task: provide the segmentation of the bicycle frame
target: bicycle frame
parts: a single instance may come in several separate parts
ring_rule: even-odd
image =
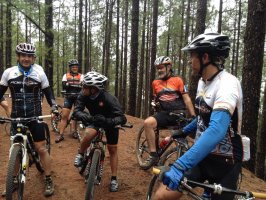
[[[204,200],[202,197],[195,192],[194,192],[192,187],[189,185],[195,185],[193,186],[199,187],[203,189],[211,192],[215,194],[229,193],[237,195],[239,195],[241,200],[252,200],[256,198],[259,198],[266,199],[266,193],[262,193],[247,191],[243,191],[235,190],[224,187],[223,188],[220,184],[216,184],[202,183],[198,182],[189,180],[186,178],[184,178],[180,183],[180,188],[183,192],[184,193],[190,196],[194,199],[199,200]],[[153,167],[153,174],[158,175],[160,174],[160,169],[155,167]]]

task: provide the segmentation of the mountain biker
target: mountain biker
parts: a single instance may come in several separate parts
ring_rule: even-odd
[[[9,88],[11,94],[12,102],[11,118],[24,117],[31,117],[38,116],[42,115],[41,98],[43,92],[46,97],[47,101],[51,107],[52,112],[56,112],[57,108],[55,100],[50,86],[47,77],[44,72],[44,70],[40,70],[33,65],[34,57],[36,51],[35,47],[31,44],[27,43],[21,43],[16,46],[17,60],[18,64],[5,70],[2,76],[0,84],[0,97],[1,99],[8,88]],[[45,168],[45,187],[44,196],[51,196],[54,192],[54,185],[51,176],[51,159],[46,147],[45,142],[45,130],[43,124],[36,121],[28,123],[30,131],[34,134],[32,134],[37,153],[39,153],[41,161]]]
[[[59,135],[54,142],[58,143],[64,140],[64,131],[67,125],[67,123],[71,110],[72,106],[75,105],[77,98],[78,95],[81,90],[81,83],[83,79],[83,74],[79,73],[79,65],[78,60],[74,59],[68,60],[69,72],[63,75],[62,82],[62,87],[63,89],[66,93],[64,101],[64,105],[62,111],[62,118],[60,124]],[[73,119],[71,124],[74,128],[74,132],[72,134],[73,138],[77,139],[78,138],[77,125],[77,121]]]
[[[187,134],[196,130],[195,144],[171,166],[169,170],[162,174],[162,180],[164,185],[160,186],[155,195],[155,199],[179,199],[182,194],[177,189],[183,176],[191,180],[202,182],[207,180],[211,183],[216,183],[232,189],[236,189],[238,177],[241,169],[243,153],[240,132],[242,117],[242,90],[239,80],[234,76],[224,70],[224,65],[225,59],[229,56],[230,44],[228,36],[216,33],[206,33],[198,36],[182,49],[190,54],[190,63],[193,73],[201,75],[201,79],[199,80],[195,104],[196,111],[198,115],[191,123],[179,131],[183,134]],[[230,200],[234,199],[234,194],[211,194],[213,200]]]
[[[155,134],[154,130],[158,127],[164,127],[173,125],[177,124],[178,116],[169,114],[170,112],[181,113],[187,113],[186,108],[191,116],[195,116],[194,108],[182,78],[173,74],[172,66],[172,62],[170,58],[165,56],[160,56],[155,60],[154,65],[157,71],[159,78],[154,80],[152,83],[154,101],[157,106],[157,110],[156,114],[145,119],[144,124],[144,128],[150,152],[150,155],[147,160],[140,166],[144,169],[148,169],[152,166],[158,162],[159,158],[156,152],[155,139]]]
[[[109,79],[102,74],[92,71],[85,74],[82,84],[82,92],[78,97],[76,106],[74,110],[74,114],[77,119],[83,121],[86,126],[86,135],[83,139],[80,146],[78,153],[75,158],[74,165],[77,167],[81,166],[83,159],[83,155],[85,151],[89,146],[91,141],[97,134],[98,128],[104,128],[106,132],[107,146],[110,156],[111,174],[112,172],[110,187],[110,191],[114,192],[118,191],[117,171],[118,163],[118,156],[117,147],[119,135],[119,131],[114,126],[121,124],[125,124],[127,120],[122,110],[121,106],[116,97],[104,90],[104,84]],[[83,109],[87,108],[91,116],[88,115]]]

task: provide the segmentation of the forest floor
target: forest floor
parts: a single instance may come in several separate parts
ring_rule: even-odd
[[[77,170],[73,165],[74,158],[77,152],[79,145],[78,141],[72,138],[70,134],[66,134],[65,140],[57,145],[54,141],[56,136],[52,130],[51,132],[51,140],[52,174],[55,185],[55,192],[53,196],[46,198],[43,196],[44,186],[44,177],[36,171],[36,169],[33,165],[28,172],[24,198],[26,200],[42,200],[46,199],[55,200],[83,200],[85,193],[85,185],[84,180],[79,174]],[[128,121],[135,126],[131,129],[128,129],[124,132],[120,130],[119,143],[119,163],[118,180],[120,185],[118,193],[109,193],[110,170],[108,151],[105,163],[102,185],[96,187],[95,200],[144,200],[148,185],[152,175],[150,171],[142,171],[138,166],[135,155],[135,142],[138,130],[142,127],[143,120],[135,117],[127,116]],[[4,124],[0,126],[1,133],[0,146],[0,193],[5,189],[6,168],[7,168],[9,145],[9,138],[8,134],[5,130],[5,126]],[[266,183],[245,169],[243,169],[243,180],[241,186],[241,190],[249,190],[259,192],[266,192]],[[50,109],[45,100],[43,107],[43,114],[49,114]],[[56,103],[63,104],[63,98],[58,98]],[[0,115],[4,115],[3,109],[0,109]],[[4,199],[2,196],[0,199]]]

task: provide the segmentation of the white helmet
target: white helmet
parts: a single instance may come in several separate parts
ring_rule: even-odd
[[[22,53],[24,54],[35,55],[36,51],[36,49],[34,45],[27,43],[21,43],[17,45],[16,48],[16,53],[18,54]]]
[[[166,56],[161,56],[157,58],[154,63],[155,67],[161,65],[169,65],[167,64],[172,65],[172,62],[170,58]]]
[[[107,77],[97,72],[93,71],[92,71],[90,72],[89,72],[84,75],[84,79],[83,80],[82,85],[89,86],[94,86],[101,90],[102,89],[104,89],[104,85],[105,83],[108,79]]]

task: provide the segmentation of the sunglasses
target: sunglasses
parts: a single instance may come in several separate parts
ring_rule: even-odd
[[[169,66],[167,64],[165,65],[160,65],[156,66],[156,68],[157,70],[162,69],[165,67]]]

